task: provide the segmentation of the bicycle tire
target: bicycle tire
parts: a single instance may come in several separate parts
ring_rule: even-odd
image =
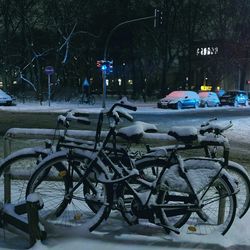
[[[86,165],[92,159],[87,155],[74,153],[68,156],[68,150],[58,152],[46,158],[39,164],[37,169],[31,177],[27,187],[26,195],[34,192],[38,192],[43,200],[44,206],[39,213],[40,218],[45,219],[48,223],[66,226],[76,226],[85,225],[91,231],[93,230],[106,218],[110,211],[110,207],[108,205],[111,199],[107,190],[108,189],[106,185],[98,182],[98,187],[94,188],[96,193],[92,193],[87,196],[84,196],[84,185],[89,185],[89,181],[88,178],[93,178],[90,175],[84,180],[79,189],[74,192],[73,196],[68,196],[70,189],[74,186],[84,173]],[[99,206],[95,206],[96,210],[93,212],[93,208],[88,205],[92,202],[99,202]],[[69,168],[70,164],[75,164],[78,166],[69,172]],[[97,189],[101,188],[99,193]]]
[[[204,196],[201,201],[201,205],[202,209],[200,212],[196,211],[191,214],[189,220],[180,228],[180,232],[183,233],[203,235],[207,235],[211,233],[217,232],[223,235],[228,231],[232,224],[236,215],[237,201],[233,186],[231,184],[228,179],[226,175],[221,175],[214,181],[212,186],[208,190]],[[168,226],[170,222],[166,216],[166,211],[162,208],[160,213],[159,218],[162,224]],[[159,204],[164,203],[166,191],[160,191],[159,196]],[[224,201],[223,205],[226,209],[220,210],[222,206],[222,198]],[[216,215],[219,214],[219,216]]]
[[[237,198],[237,204],[238,206],[237,211],[237,215],[240,219],[241,218],[245,215],[248,210],[250,206],[250,179],[248,174],[245,168],[241,165],[235,162],[231,161],[229,161],[227,170],[231,176],[232,175],[237,181],[238,187],[239,187],[239,191],[236,196]]]
[[[25,201],[26,186],[30,177],[35,170],[38,162],[41,155],[46,155],[44,148],[35,148],[25,148],[14,152],[9,155],[1,162],[0,167],[0,181],[1,203],[11,203],[16,204]]]
[[[239,191],[236,196],[237,198],[237,214],[236,212],[237,217],[242,218],[247,212],[250,206],[250,178],[248,173],[244,166],[240,165],[240,164],[230,160],[228,163],[227,170],[232,177],[237,181],[237,186],[238,184]],[[223,164],[223,160],[214,158],[216,159],[211,159],[211,161],[221,161]]]

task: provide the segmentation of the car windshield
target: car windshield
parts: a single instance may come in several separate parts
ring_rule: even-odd
[[[226,92],[223,96],[231,96],[242,95],[246,95],[246,93],[244,92],[230,91]]]
[[[0,89],[0,96],[3,97],[8,97],[8,96],[5,92]]]
[[[187,95],[185,91],[174,91],[172,92],[168,95],[166,96],[169,98],[181,98],[186,96]]]
[[[223,96],[234,96],[238,94],[240,92],[231,91],[230,92],[226,92]]]

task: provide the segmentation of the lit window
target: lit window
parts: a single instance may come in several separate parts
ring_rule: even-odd
[[[219,47],[210,47],[212,46],[208,47],[198,48],[196,50],[196,54],[197,56],[202,55],[200,56],[214,55],[218,54],[219,49],[217,48]]]
[[[122,81],[119,77],[118,81],[118,85],[121,86],[121,83]]]

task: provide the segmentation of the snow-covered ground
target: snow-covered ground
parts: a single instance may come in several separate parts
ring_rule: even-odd
[[[128,226],[117,213],[113,213],[110,219],[109,219],[94,232],[90,233],[83,228],[61,230],[55,231],[50,231],[48,239],[44,243],[38,242],[32,249],[36,250],[49,249],[57,250],[78,249],[91,250],[89,249],[116,250],[130,249],[137,250],[148,250],[183,249],[187,250],[192,249],[238,249],[250,249],[250,232],[249,228],[250,220],[250,211],[241,219],[236,218],[228,233],[224,236],[214,234],[209,236],[205,236],[188,234],[174,235],[176,234],[166,235],[161,228],[145,222],[135,226]],[[40,106],[35,103],[28,103],[10,107],[0,107],[0,110],[9,110],[16,111],[20,110],[33,112],[34,111],[64,112],[70,109],[81,108],[93,112],[99,112],[101,104],[93,106],[63,103],[52,103],[51,108],[46,105]],[[250,133],[250,118],[243,118],[233,122],[233,127],[225,133],[231,141],[241,141],[244,145],[243,150],[250,150],[250,144],[248,136]],[[1,232],[0,245],[0,249],[21,249],[28,246],[28,242],[22,236]],[[154,103],[146,104],[142,103],[138,103],[138,112],[172,112],[172,111],[156,109]]]

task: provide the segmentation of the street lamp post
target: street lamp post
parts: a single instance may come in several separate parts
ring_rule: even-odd
[[[156,17],[156,15],[154,15],[150,16],[141,18],[134,19],[127,21],[121,23],[115,26],[109,33],[106,40],[104,49],[104,53],[103,60],[106,61],[107,57],[107,53],[108,47],[112,34],[119,28],[124,25],[136,22],[143,21],[151,19],[155,19]],[[106,106],[106,91],[107,93],[106,84],[106,73],[103,69],[102,73],[103,81],[103,90],[102,107],[105,108]]]

